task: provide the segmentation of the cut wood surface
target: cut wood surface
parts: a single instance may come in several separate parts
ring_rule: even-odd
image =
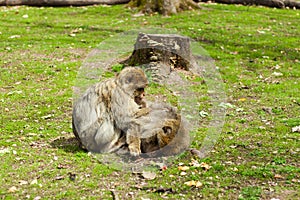
[[[137,38],[132,55],[124,63],[130,66],[140,66],[144,67],[146,71],[151,71],[152,76],[157,82],[170,74],[172,70],[176,68],[180,69],[189,70],[191,58],[190,39],[186,37],[180,35],[170,34],[150,34],[140,33]]]
[[[148,34],[140,33],[134,46],[134,50],[131,56],[128,61],[132,65],[137,65],[146,64],[152,62],[163,62],[170,65],[174,66],[174,68],[181,68],[188,69],[188,63],[190,59],[191,55],[190,44],[190,38],[182,36],[173,34]]]

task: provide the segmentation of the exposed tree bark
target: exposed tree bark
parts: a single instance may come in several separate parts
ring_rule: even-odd
[[[37,6],[84,6],[102,4],[112,5],[119,4],[124,4],[129,2],[131,0],[0,0],[0,6],[16,6],[20,5]]]
[[[151,72],[152,77],[154,81],[158,82],[166,77],[170,74],[173,69],[177,68],[186,70],[190,70],[192,56],[190,46],[190,38],[182,36],[173,34],[149,34],[139,33],[138,37],[134,46],[134,50],[132,55],[123,63],[130,66],[139,66],[143,67],[147,71]]]
[[[287,7],[293,8],[300,9],[300,1],[286,0],[214,0],[214,2],[218,3],[231,4],[235,4],[252,5],[260,5],[268,7],[284,8]]]
[[[153,13],[157,12],[161,14],[166,15],[175,14],[183,10],[199,9],[201,7],[192,0],[131,0],[129,4],[130,7],[137,7],[143,11],[145,13]]]

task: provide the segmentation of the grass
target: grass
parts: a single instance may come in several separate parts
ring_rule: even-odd
[[[202,199],[296,199],[300,197],[299,133],[292,133],[291,128],[300,124],[299,113],[300,109],[299,82],[300,70],[299,35],[299,11],[230,5],[208,4],[202,10],[185,12],[169,17],[163,17],[158,15],[137,17],[132,16],[138,11],[126,9],[122,6],[101,6],[58,8],[14,7],[0,7],[0,57],[0,100],[1,104],[0,145],[1,176],[0,185],[0,195],[2,199],[81,199],[113,199],[114,194],[123,199],[137,198]],[[174,29],[200,43],[216,62],[225,84],[228,101],[233,107],[227,108],[225,124],[218,142],[207,158],[197,161],[207,163],[212,168],[205,170],[198,167],[190,167],[184,176],[177,165],[189,165],[193,156],[187,153],[180,157],[164,171],[158,172],[155,180],[145,180],[130,172],[115,170],[98,162],[94,157],[78,148],[73,138],[71,129],[72,89],[76,79],[77,72],[87,55],[105,39],[118,33],[142,27],[154,27]],[[203,124],[199,126],[196,138],[204,138],[207,121],[203,118]],[[199,110],[210,110],[205,95],[200,100]],[[203,184],[200,188],[183,184],[191,180],[199,181]],[[192,142],[192,147],[198,148],[202,140]]]

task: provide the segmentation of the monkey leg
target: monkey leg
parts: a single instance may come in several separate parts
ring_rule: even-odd
[[[133,122],[128,130],[126,134],[126,142],[128,145],[129,150],[131,155],[134,156],[139,156],[141,154],[141,150],[140,145],[141,147],[141,140],[139,136],[140,130],[139,132],[140,128],[139,125],[137,123]]]

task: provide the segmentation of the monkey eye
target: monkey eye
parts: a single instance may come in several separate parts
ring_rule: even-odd
[[[144,88],[137,88],[137,91],[140,92],[144,92]]]
[[[166,126],[162,128],[164,132],[164,133],[169,134],[173,133],[172,132],[172,128],[168,126]]]

